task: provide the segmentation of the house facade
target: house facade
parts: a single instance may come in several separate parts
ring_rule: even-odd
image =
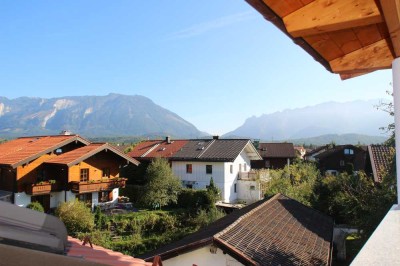
[[[240,182],[240,175],[245,175],[251,171],[251,160],[260,160],[261,158],[252,144],[250,140],[221,139],[215,138],[211,140],[189,140],[186,145],[182,148],[170,158],[172,170],[181,180],[184,187],[196,189],[205,189],[210,183],[212,177],[215,184],[221,191],[221,201],[229,203],[234,203],[240,201],[253,202],[261,198],[259,187],[255,185],[253,187],[249,186],[248,189],[252,189],[255,193],[246,193],[242,191],[248,188],[242,183],[246,181]]]
[[[34,201],[40,202],[47,211],[58,206],[62,202],[72,200],[76,198],[86,202],[92,206],[102,203],[111,203],[117,201],[120,187],[125,185],[126,180],[119,175],[120,168],[128,164],[138,164],[138,162],[106,143],[94,144],[76,135],[60,136],[53,136],[27,137],[9,141],[0,145],[0,190],[4,193],[8,193],[12,202],[17,205],[23,207]]]
[[[339,173],[353,171],[366,171],[367,153],[367,147],[359,147],[352,145],[335,145],[328,148],[324,151],[314,156],[317,162],[317,165],[321,173],[326,173],[330,174],[335,175]]]

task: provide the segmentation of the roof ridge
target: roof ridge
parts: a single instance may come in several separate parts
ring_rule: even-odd
[[[156,144],[140,156],[140,157],[144,157],[152,151],[157,147],[161,144],[160,143],[156,143]]]
[[[215,141],[217,140],[213,139],[209,142],[211,143],[208,143],[202,152],[197,156],[196,157],[196,158],[200,158],[209,148],[209,146],[210,148],[212,144],[216,142]]]

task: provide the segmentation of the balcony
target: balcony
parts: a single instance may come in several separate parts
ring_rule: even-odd
[[[88,182],[80,182],[74,181],[70,182],[71,191],[75,193],[87,193],[92,192],[105,191],[110,190],[116,188],[121,188],[125,187],[127,178],[118,178],[118,179],[96,180],[92,180]]]
[[[253,171],[253,170],[249,172],[239,172],[238,176],[238,180],[249,181],[265,180],[269,180],[269,172],[268,170],[260,171]]]
[[[43,181],[38,183],[32,184],[27,184],[25,188],[25,190],[26,194],[34,196],[39,195],[48,194],[53,190],[55,189],[56,185],[55,181],[54,180],[52,181]]]

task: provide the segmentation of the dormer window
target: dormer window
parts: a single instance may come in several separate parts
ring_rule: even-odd
[[[354,150],[352,149],[344,149],[344,154],[347,155],[353,155],[354,154]]]

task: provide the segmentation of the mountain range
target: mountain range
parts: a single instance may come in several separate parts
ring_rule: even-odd
[[[66,130],[89,137],[106,136],[164,136],[168,135],[189,138],[195,138],[208,134],[200,131],[193,125],[176,114],[156,104],[146,97],[137,95],[131,96],[116,94],[111,94],[104,96],[77,96],[47,99],[22,97],[11,100],[0,96],[0,136],[11,136],[57,134],[62,130]]]
[[[349,133],[376,136],[382,136],[383,131],[379,128],[384,127],[393,122],[393,117],[375,107],[379,104],[379,100],[360,101],[355,101],[342,103],[334,102],[328,102],[312,106],[302,108],[290,109],[269,114],[264,114],[258,117],[254,116],[247,119],[243,125],[232,131],[225,134],[224,137],[249,137],[260,139],[266,141],[301,139],[315,137],[330,134],[345,134]]]
[[[0,97],[0,137],[12,137],[28,135],[58,134],[62,130],[67,130],[90,138],[131,136],[140,137],[163,137],[167,135],[177,138],[198,138],[210,135],[200,131],[195,126],[178,115],[156,104],[147,97],[136,95],[132,96],[116,94],[111,94],[104,96],[73,96],[47,99],[23,97],[12,99]],[[308,107],[287,110],[248,118],[240,127],[222,136],[227,137],[259,139],[263,141],[292,141],[298,143],[330,142],[334,141],[339,144],[342,140],[348,143],[372,143],[383,142],[385,138],[379,128],[393,122],[393,118],[383,111],[376,110],[379,100],[359,101],[342,103],[330,102]]]

